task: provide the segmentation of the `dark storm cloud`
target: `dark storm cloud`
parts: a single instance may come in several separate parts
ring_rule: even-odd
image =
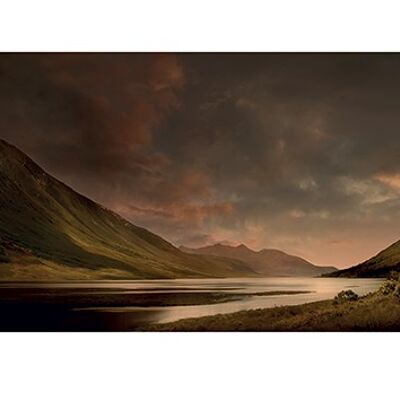
[[[60,178],[136,222],[164,235],[177,244],[200,245],[218,241],[243,242],[255,247],[279,247],[305,256],[316,262],[345,265],[360,261],[398,238],[399,232],[393,220],[399,217],[400,174],[399,55],[327,54],[263,54],[89,55],[1,55],[0,60],[0,123],[2,135],[28,152]]]
[[[151,55],[147,57],[132,56],[87,55],[3,55],[0,59],[3,110],[2,129],[9,132],[7,136],[13,136],[15,131],[20,131],[25,146],[37,147],[37,139],[41,141],[40,145],[46,158],[52,154],[71,171],[82,168],[105,173],[113,172],[134,164],[138,168],[146,169],[163,160],[147,153],[152,140],[152,130],[169,110],[177,107],[178,101],[175,92],[183,85],[183,73],[174,56],[164,55]],[[16,137],[16,141],[23,142]]]
[[[186,57],[185,72],[193,87],[187,88],[182,110],[186,117],[178,115],[168,121],[174,127],[177,139],[163,144],[164,150],[193,166],[197,165],[209,174],[220,196],[231,201],[235,211],[227,222],[231,239],[245,237],[256,246],[274,245],[297,251],[313,258],[316,249],[305,252],[305,247],[317,242],[320,249],[317,258],[323,262],[340,258],[342,263],[351,263],[369,255],[397,238],[399,233],[395,225],[387,223],[387,219],[398,216],[398,193],[392,182],[399,172],[399,121],[397,114],[400,104],[397,94],[400,84],[398,76],[399,56],[361,55],[261,55],[191,56]],[[331,242],[344,235],[348,241],[351,235],[359,236],[358,247],[331,246]],[[190,110],[197,110],[195,124]],[[200,77],[207,80],[207,90],[203,90],[204,82]],[[379,234],[370,227],[379,225]],[[382,173],[386,183],[379,177]],[[192,70],[193,80],[189,79]]]

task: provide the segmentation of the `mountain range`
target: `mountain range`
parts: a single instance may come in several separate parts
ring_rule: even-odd
[[[188,254],[181,251],[160,237],[147,230],[132,224],[118,215],[75,191],[48,174],[25,154],[5,141],[0,140],[0,279],[28,280],[33,279],[117,279],[184,278],[258,276],[244,262],[212,256]]]
[[[143,228],[136,226],[110,210],[80,194],[47,173],[29,157],[15,147],[0,139],[0,279],[16,280],[53,279],[139,279],[229,277],[292,276],[317,276],[321,275],[335,277],[371,277],[384,276],[393,270],[400,271],[400,240],[372,258],[354,267],[342,270],[331,267],[317,266],[301,258],[273,249],[254,251],[243,245],[234,247],[218,244],[196,249],[183,247],[179,249],[160,237]]]
[[[264,249],[260,251],[253,251],[243,244],[236,246],[230,246],[221,244],[218,244],[195,249],[180,246],[180,250],[190,253],[205,255],[221,256],[221,257],[243,261],[247,265],[258,273],[263,276],[318,276],[337,271],[336,267],[317,266],[299,257],[291,255],[279,250],[271,249]]]

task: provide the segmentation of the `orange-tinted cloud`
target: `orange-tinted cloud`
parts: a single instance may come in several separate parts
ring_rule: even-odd
[[[400,192],[400,174],[396,173],[394,174],[376,174],[375,179],[382,183],[399,192]]]

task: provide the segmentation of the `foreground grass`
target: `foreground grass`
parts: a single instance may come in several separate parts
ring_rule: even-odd
[[[262,309],[245,311],[229,314],[221,314],[207,317],[187,319],[165,324],[147,326],[145,330],[164,331],[400,331],[400,302],[398,298],[391,296],[385,296],[378,292],[361,298],[357,301],[338,304],[330,300],[295,306],[276,307],[271,309]]]

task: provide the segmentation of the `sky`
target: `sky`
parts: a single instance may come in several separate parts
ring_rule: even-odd
[[[170,54],[0,54],[0,137],[19,147],[50,173],[81,193],[110,208],[137,225],[145,227],[176,245],[196,247],[218,243],[236,245],[243,243],[253,249],[276,248],[303,257],[316,264],[348,267],[363,261],[400,238],[400,54]]]

